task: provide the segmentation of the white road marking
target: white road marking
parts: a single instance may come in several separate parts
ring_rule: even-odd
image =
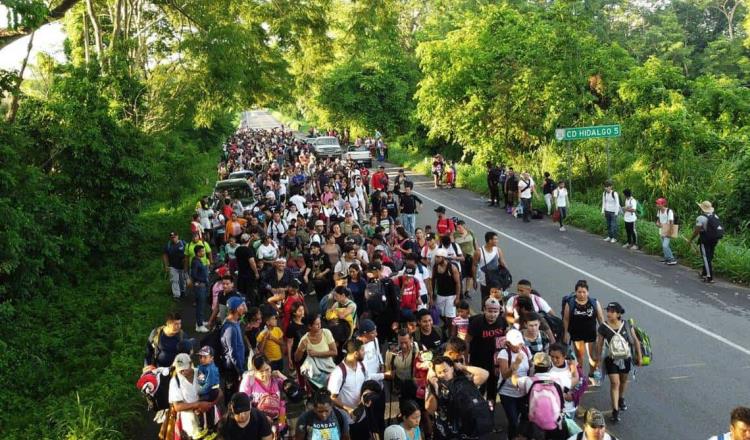
[[[525,242],[486,224],[464,213],[450,207],[422,193],[414,191],[418,196],[434,203],[458,214],[462,217],[471,221],[489,230],[497,232],[500,235],[526,248],[546,257],[559,264],[577,272],[606,286],[658,312],[684,324],[689,327],[740,352],[750,356],[750,349],[742,346],[718,334],[705,329],[694,323],[676,314],[664,309],[593,274],[560,259]]]

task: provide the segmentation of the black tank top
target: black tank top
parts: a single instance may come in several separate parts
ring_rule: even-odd
[[[455,284],[452,274],[451,265],[453,263],[449,263],[444,273],[440,273],[436,264],[433,268],[432,278],[435,280],[436,292],[438,296],[451,296],[456,295]]]

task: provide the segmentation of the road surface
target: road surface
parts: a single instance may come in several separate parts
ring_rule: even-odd
[[[425,203],[417,219],[417,225],[435,224],[436,220],[433,210],[439,205],[445,206],[449,215],[464,219],[480,241],[488,230],[496,230],[515,281],[527,278],[558,312],[562,297],[571,291],[577,280],[587,279],[591,288],[591,295],[604,304],[610,301],[619,301],[626,310],[625,318],[635,318],[651,335],[655,358],[651,366],[639,369],[626,395],[629,407],[619,424],[609,426],[610,431],[622,439],[704,439],[726,430],[731,408],[750,403],[750,289],[721,281],[713,285],[703,284],[695,271],[681,266],[666,266],[659,263],[657,257],[622,249],[619,244],[606,243],[599,237],[571,227],[562,234],[550,220],[540,220],[525,224],[496,208],[487,207],[484,199],[476,193],[460,189],[433,189],[429,178],[406,172],[415,183],[415,191]],[[281,125],[262,109],[244,113],[243,120],[248,127],[267,128]],[[585,395],[583,405],[609,411],[608,383]],[[473,295],[472,309],[479,310],[479,295]],[[394,175],[397,168],[386,163],[388,173]]]

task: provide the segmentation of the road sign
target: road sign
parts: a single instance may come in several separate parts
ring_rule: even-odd
[[[570,141],[597,138],[606,138],[621,137],[621,128],[619,124],[615,125],[606,125],[582,127],[564,128],[556,129],[555,132],[556,139],[559,141]]]

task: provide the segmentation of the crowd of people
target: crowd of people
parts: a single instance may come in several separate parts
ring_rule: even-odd
[[[256,201],[247,207],[229,193],[218,193],[199,202],[190,226],[192,237],[186,243],[173,231],[162,253],[174,298],[194,300],[196,341],[185,334],[180,314],[173,312],[148,337],[143,374],[138,383],[161,424],[161,438],[176,439],[406,439],[413,440],[492,439],[504,431],[509,439],[607,439],[605,415],[594,408],[577,411],[587,387],[600,385],[602,370],[610,380],[611,422],[617,424],[628,407],[625,398],[630,370],[651,355],[640,330],[623,318],[626,309],[618,302],[601,303],[591,295],[586,280],[579,280],[556,312],[527,279],[511,283],[510,266],[492,230],[478,238],[462,219],[448,217],[444,206],[434,209],[434,223],[417,227],[416,218],[423,205],[402,169],[390,176],[382,165],[375,171],[338,159],[318,160],[305,142],[284,129],[265,130],[241,129],[224,144],[217,177],[224,179],[232,172],[245,170]],[[526,201],[531,190],[522,173],[519,185],[508,189]],[[481,309],[473,313],[468,301],[472,294],[481,295]],[[301,413],[290,418],[289,406],[304,404]],[[496,412],[503,411],[505,423],[497,423]],[[557,198],[565,185],[560,183],[554,190]],[[574,421],[582,417],[583,431]]]
[[[689,238],[679,234],[680,222],[677,215],[668,205],[668,200],[662,196],[655,200],[656,224],[658,228],[664,258],[660,262],[670,266],[678,264],[670,245],[672,240],[682,237],[691,244],[695,241],[702,259],[703,267],[700,274],[702,281],[710,284],[714,283],[713,260],[715,249],[724,232],[720,219],[710,201],[698,202],[699,213],[696,218]],[[507,213],[522,217],[524,222],[529,222],[531,218],[543,218],[544,214],[542,210],[532,208],[532,199],[538,192],[536,183],[528,172],[516,173],[513,168],[487,162],[487,183],[490,193],[489,206],[500,206],[502,200]],[[643,202],[636,200],[631,189],[625,188],[622,192],[623,200],[610,179],[604,183],[601,201],[601,213],[604,218],[607,232],[603,239],[608,242],[617,243],[619,238],[619,218],[622,218],[626,233],[626,238],[622,248],[639,250],[637,223],[645,217],[645,209]],[[551,216],[559,225],[559,231],[566,232],[565,222],[570,204],[569,194],[564,180],[556,181],[545,171],[542,187],[547,216]]]

